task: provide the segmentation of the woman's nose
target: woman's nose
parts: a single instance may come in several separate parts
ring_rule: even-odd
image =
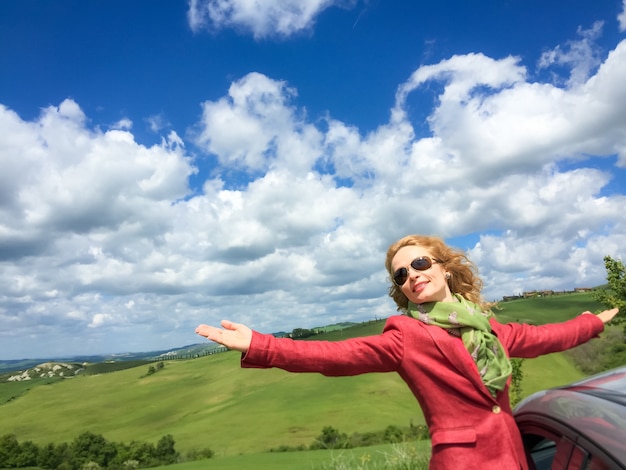
[[[411,279],[415,279],[420,275],[421,271],[417,270],[410,266],[408,268],[408,278]]]

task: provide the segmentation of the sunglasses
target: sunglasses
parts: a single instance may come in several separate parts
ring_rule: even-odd
[[[424,271],[432,267],[433,263],[441,263],[441,261],[436,259],[432,259],[427,256],[422,256],[424,257],[419,257],[413,260],[408,267],[403,267],[396,270],[393,274],[393,282],[398,286],[402,286],[407,281],[409,274],[409,267],[417,271]]]

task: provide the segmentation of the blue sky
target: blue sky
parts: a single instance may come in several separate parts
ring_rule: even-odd
[[[196,342],[195,325],[229,318],[265,332],[389,316],[395,310],[386,295],[387,281],[382,262],[388,244],[409,233],[434,234],[467,251],[480,268],[488,300],[533,289],[565,290],[604,283],[603,256],[624,257],[626,186],[626,21],[624,0],[532,1],[439,2],[361,1],[266,1],[251,10],[243,0],[158,2],[6,0],[0,8],[0,358],[51,357],[170,348]]]

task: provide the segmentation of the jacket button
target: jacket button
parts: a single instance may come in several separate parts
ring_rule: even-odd
[[[492,411],[495,414],[499,414],[501,411],[501,407],[496,405],[497,406],[493,406]]]

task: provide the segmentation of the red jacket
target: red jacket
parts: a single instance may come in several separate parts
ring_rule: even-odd
[[[349,376],[372,372],[397,372],[409,386],[421,407],[430,431],[432,446],[431,469],[466,469],[488,470],[529,469],[521,437],[513,417],[508,397],[510,380],[505,390],[494,399],[481,380],[477,367],[460,339],[451,335],[445,330],[402,315],[395,315],[387,320],[383,334],[335,342],[319,341],[295,341],[254,332],[249,350],[242,358],[242,367],[266,368],[275,367],[292,372],[318,372],[327,376]],[[498,337],[509,357],[528,358],[565,350],[585,342],[599,334],[604,328],[603,322],[594,315],[585,314],[563,323],[539,326],[514,323],[502,324],[490,319],[493,331]]]

